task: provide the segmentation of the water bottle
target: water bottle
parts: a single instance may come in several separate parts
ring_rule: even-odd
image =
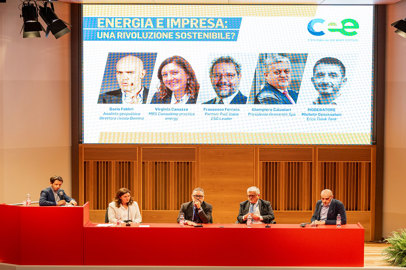
[[[25,206],[30,206],[31,204],[31,199],[30,194],[28,194],[26,195]]]
[[[341,227],[341,217],[339,213],[337,216],[336,222],[336,226],[338,227]]]
[[[184,226],[185,222],[184,215],[183,212],[181,215],[180,213],[179,220],[179,224],[182,226]]]
[[[250,214],[247,218],[247,227],[251,227],[252,221],[252,217]]]

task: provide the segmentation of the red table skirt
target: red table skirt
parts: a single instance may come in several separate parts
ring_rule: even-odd
[[[348,224],[338,228],[334,226],[301,227],[297,224],[275,224],[268,228],[263,225],[253,225],[248,229],[246,225],[234,224],[212,224],[197,228],[175,224],[143,224],[143,226],[121,227],[101,227],[89,222],[89,209],[87,204],[82,207],[27,207],[0,205],[0,240],[0,262],[24,265],[157,265],[180,266],[311,266],[362,267],[364,263],[364,228],[358,224]]]

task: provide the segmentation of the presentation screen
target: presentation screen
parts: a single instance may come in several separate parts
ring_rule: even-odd
[[[82,95],[83,143],[190,144],[320,144],[366,145],[371,144],[373,105],[373,36],[374,14],[373,6],[278,5],[100,5],[84,4],[83,9],[82,35],[83,39],[83,84]]]

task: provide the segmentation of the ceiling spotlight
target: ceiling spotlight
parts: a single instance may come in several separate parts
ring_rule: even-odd
[[[404,38],[406,38],[406,22],[403,18],[403,20],[399,20],[391,24],[391,26],[395,27],[396,28],[395,33],[396,33],[403,37]]]
[[[53,3],[45,2],[43,6],[44,7],[39,6],[39,13],[44,22],[47,24],[46,35],[48,35],[50,31],[55,37],[57,39],[62,36],[70,32],[70,30],[65,22],[58,18],[54,11],[54,8]],[[49,3],[51,7],[48,7],[48,3]]]
[[[24,1],[22,7],[22,13],[21,18],[22,16],[24,21],[23,26],[23,38],[27,38],[40,37],[40,32],[43,31],[42,25],[38,22],[37,6],[32,3],[29,1]]]

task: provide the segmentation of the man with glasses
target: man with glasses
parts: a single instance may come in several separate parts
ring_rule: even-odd
[[[192,195],[192,201],[182,204],[178,216],[177,221],[179,224],[181,214],[183,214],[185,220],[185,224],[190,225],[195,225],[201,223],[213,223],[212,218],[212,205],[204,201],[204,189],[198,187],[193,190]]]
[[[272,207],[270,202],[260,199],[260,191],[258,187],[252,186],[247,189],[247,193],[248,199],[240,204],[240,208],[239,213],[237,219],[239,223],[246,223],[248,218],[251,217],[253,224],[259,224],[264,223],[268,224],[270,223],[274,223],[274,215]]]
[[[328,189],[324,189],[321,193],[321,199],[317,202],[315,207],[315,211],[310,221],[314,224],[331,225],[336,225],[337,215],[340,214],[341,218],[341,224],[346,224],[346,213],[345,208],[342,202],[333,198],[333,192]]]
[[[299,95],[295,91],[289,90],[289,86],[291,81],[291,63],[289,58],[280,55],[276,55],[268,58],[264,61],[265,70],[264,75],[266,81],[263,87],[260,91],[255,98],[254,104],[295,104]]]
[[[216,93],[217,97],[216,97],[202,104],[246,104],[248,98],[242,94],[239,90],[239,86],[241,77],[241,65],[235,60],[229,56],[223,56],[214,60],[211,66],[210,71],[210,79],[213,87]]]

